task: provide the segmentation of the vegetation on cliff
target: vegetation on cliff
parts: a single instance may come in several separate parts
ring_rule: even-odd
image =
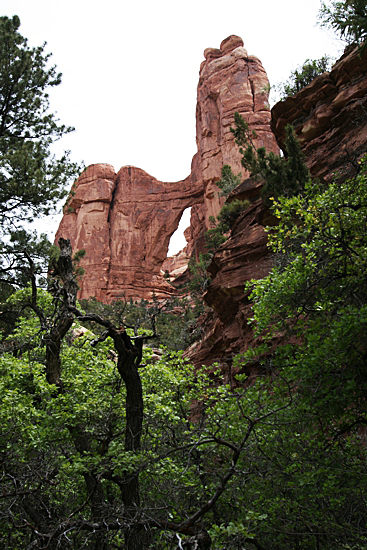
[[[285,150],[286,155],[284,157],[277,155],[272,152],[268,153],[264,147],[255,148],[250,130],[248,125],[237,111],[234,116],[235,128],[231,129],[242,156],[241,162],[244,168],[250,172],[251,177],[259,178],[263,181],[262,194],[262,198],[266,204],[270,205],[270,199],[281,195],[287,197],[296,195],[302,192],[310,176],[298,141],[291,125],[287,125],[286,129]]]
[[[16,267],[22,277],[7,279],[7,295],[1,305],[0,408],[0,546],[5,549],[174,549],[279,550],[362,549],[367,546],[366,507],[367,482],[366,459],[367,200],[367,157],[360,158],[355,178],[325,186],[311,181],[293,132],[289,128],[286,159],[259,150],[248,152],[246,130],[239,117],[236,138],[243,149],[244,165],[266,180],[266,198],[278,223],[267,230],[276,265],[268,277],[250,284],[256,345],[237,358],[228,384],[218,384],[222,373],[218,365],[196,371],[178,350],[166,349],[159,358],[146,343],[157,337],[156,311],[137,307],[114,309],[90,303],[88,311],[77,303],[77,274],[69,241],[60,238],[60,253],[51,260],[47,291],[40,288],[33,247],[18,246],[24,261],[2,269],[6,277]],[[45,195],[45,203],[20,203],[26,218],[32,210],[45,212],[53,201]],[[218,221],[225,233],[232,228],[236,203]],[[16,44],[18,20],[1,19]],[[45,180],[41,177],[33,182],[41,194]],[[225,169],[226,182],[235,178]],[[246,377],[250,365],[256,376]],[[2,178],[10,176],[5,167]]]
[[[308,59],[299,67],[293,71],[291,73],[287,81],[276,87],[276,90],[279,92],[281,101],[282,100],[294,95],[310,83],[319,75],[330,70],[332,64],[331,59],[327,56],[323,56],[322,58],[314,60]]]

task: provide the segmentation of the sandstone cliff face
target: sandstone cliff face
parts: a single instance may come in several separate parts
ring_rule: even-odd
[[[110,270],[106,297],[109,301],[117,297],[123,288],[126,295],[138,298],[146,297],[150,299],[154,291],[158,299],[172,295],[173,288],[163,280],[161,273],[161,266],[167,255],[170,237],[177,228],[182,214],[184,210],[202,200],[202,185],[192,182],[190,177],[183,181],[163,184],[136,167],[124,167],[117,173],[115,197],[111,207],[110,226]]]
[[[284,127],[289,123],[294,126],[312,175],[330,181],[333,173],[339,173],[344,177],[355,172],[357,158],[367,150],[367,47],[361,57],[359,48],[349,49],[333,67],[330,73],[325,73],[319,76],[309,85],[295,95],[275,105],[272,111],[272,129],[281,147],[284,141]]]
[[[223,164],[230,164],[235,173],[241,172],[240,157],[230,129],[235,111],[239,111],[257,133],[256,145],[278,152],[278,147],[270,128],[270,111],[267,103],[269,83],[260,61],[246,52],[241,37],[231,36],[222,42],[220,49],[208,48],[204,53],[205,58],[200,68],[196,116],[198,153],[193,157],[191,173],[185,180],[174,183],[162,183],[138,168],[126,165],[116,174],[112,166],[104,164],[90,166],[80,177],[75,184],[56,237],[70,238],[74,250],[85,249],[86,254],[81,263],[85,270],[80,286],[79,299],[94,296],[99,300],[108,302],[119,297],[138,299],[152,299],[153,291],[160,300],[169,296],[175,291],[163,278],[163,270],[182,271],[189,258],[203,247],[203,235],[208,226],[209,215],[217,216],[224,200],[215,184],[220,178]],[[170,237],[176,229],[183,211],[192,205],[191,224],[186,233],[188,245],[178,257],[165,262]]]
[[[275,105],[272,111],[272,126],[280,147],[284,142],[284,127],[289,123],[294,125],[312,175],[330,181],[335,171],[344,177],[355,172],[357,159],[367,151],[367,49],[361,58],[358,49],[346,53],[334,66],[331,72],[321,75],[296,95]],[[272,266],[272,258],[266,246],[265,225],[273,223],[269,212],[259,199],[259,189],[262,185],[249,179],[236,189],[232,198],[251,199],[252,205],[239,217],[230,237],[217,251],[209,268],[213,278],[204,299],[214,312],[207,317],[204,338],[185,353],[197,365],[205,364],[209,365],[214,361],[220,361],[224,372],[230,369],[232,355],[246,350],[253,340],[253,335],[247,319],[251,316],[251,308],[244,290],[244,283],[252,278],[260,278],[267,274]]]
[[[186,351],[186,355],[197,367],[203,364],[210,365],[215,361],[219,361],[224,372],[230,367],[233,356],[245,350],[253,340],[252,330],[248,323],[248,319],[251,315],[251,306],[244,291],[244,286],[247,281],[261,278],[267,275],[271,269],[273,264],[272,257],[267,247],[267,237],[264,226],[273,222],[267,209],[259,196],[262,183],[247,178],[236,190],[231,196],[231,200],[238,199],[243,200],[247,199],[251,201],[249,208],[240,215],[234,226],[230,237],[217,251],[209,267],[212,280],[204,297],[205,302],[213,311],[205,318],[205,329],[203,338]]]
[[[81,278],[80,284],[81,288],[79,298],[94,296],[99,300],[103,298],[107,286],[110,256],[109,235],[109,213],[115,187],[116,175],[113,167],[108,164],[98,164],[91,166],[83,172],[74,185],[66,207],[64,209],[64,214],[56,235],[55,240],[56,244],[60,237],[70,238],[74,251],[85,249],[86,255],[81,264],[88,275]]]
[[[198,161],[193,164],[192,178],[203,181],[204,191],[204,205],[205,219],[207,228],[209,215],[217,216],[223,203],[215,183],[220,178],[222,166],[228,163],[236,174],[240,172],[246,177],[241,164],[241,158],[230,129],[233,124],[234,114],[237,110],[258,136],[254,141],[257,147],[263,146],[270,151],[278,152],[278,147],[270,128],[270,113],[268,101],[269,82],[265,71],[259,59],[249,55],[243,45],[242,39],[236,36],[230,36],[221,43],[220,49],[207,48],[204,53],[205,59],[201,64],[197,96],[196,121],[196,137],[198,149]]]

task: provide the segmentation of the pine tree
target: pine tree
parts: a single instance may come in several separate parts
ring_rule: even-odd
[[[75,174],[77,167],[70,162],[68,152],[57,160],[50,152],[50,144],[75,129],[61,124],[49,110],[48,88],[58,86],[61,82],[61,74],[56,72],[56,67],[47,68],[50,56],[44,53],[44,45],[36,48],[29,48],[26,39],[18,31],[20,20],[15,15],[12,19],[0,17],[0,207],[0,222],[2,226],[9,221],[31,219],[36,215],[48,214],[58,200],[65,195],[65,185]]]
[[[10,18],[0,16],[0,232],[2,240],[0,247],[0,273],[1,285],[22,280],[19,269],[24,265],[24,249],[33,250],[31,244],[35,245],[35,235],[24,232],[24,224],[42,216],[49,214],[56,208],[57,202],[65,196],[66,185],[78,175],[80,167],[70,161],[68,151],[58,159],[50,152],[52,143],[75,129],[61,124],[49,110],[48,89],[57,86],[61,83],[61,75],[54,66],[49,67],[50,54],[44,54],[45,45],[34,48],[29,47],[26,39],[18,31],[21,22],[17,16]],[[38,253],[44,246],[46,238],[42,237],[38,247]]]
[[[302,191],[310,176],[307,166],[305,164],[298,140],[296,138],[292,125],[287,125],[285,129],[286,136],[285,143],[285,150],[286,156],[282,157],[271,152],[267,153],[264,147],[256,149],[253,142],[252,137],[247,124],[239,113],[235,112],[235,128],[230,128],[234,135],[236,143],[242,156],[241,162],[245,169],[249,171],[252,177],[259,177],[265,182],[262,191],[262,197],[267,204],[271,197],[277,197],[281,195],[288,197],[296,195]]]

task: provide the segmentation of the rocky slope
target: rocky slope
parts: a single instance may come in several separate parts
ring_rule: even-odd
[[[206,48],[200,69],[196,113],[196,135],[198,150],[192,161],[191,174],[183,181],[172,183],[161,182],[138,168],[126,165],[116,174],[112,166],[104,164],[91,165],[75,183],[56,237],[70,238],[74,250],[85,249],[86,254],[81,263],[85,270],[80,286],[79,298],[93,297],[108,302],[123,295],[127,298],[140,299],[151,299],[153,292],[160,299],[170,296],[174,290],[163,278],[163,271],[182,272],[190,256],[202,247],[202,238],[210,216],[219,214],[223,199],[215,183],[220,179],[222,164],[230,164],[236,173],[241,171],[240,156],[230,131],[235,111],[239,111],[257,133],[256,145],[278,152],[278,147],[270,128],[270,111],[267,103],[269,84],[264,68],[256,57],[247,55],[241,37],[231,36],[222,42],[220,49]],[[176,229],[183,211],[191,205],[192,209],[190,228],[186,231],[187,247],[177,258],[166,260],[169,240]]]

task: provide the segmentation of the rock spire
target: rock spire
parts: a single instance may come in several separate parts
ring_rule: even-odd
[[[266,73],[259,59],[248,54],[240,37],[232,35],[223,41],[219,49],[209,48],[204,51],[204,60],[200,66],[196,113],[196,138],[198,150],[192,161],[191,174],[185,179],[175,183],[160,182],[142,170],[132,166],[123,166],[116,175],[113,167],[107,164],[90,165],[75,182],[56,236],[56,242],[61,237],[70,238],[74,250],[84,249],[86,254],[81,263],[85,270],[80,285],[79,299],[94,296],[99,300],[108,302],[123,296],[127,299],[151,299],[154,293],[160,300],[169,296],[175,291],[163,278],[165,264],[174,270],[174,260],[165,263],[170,237],[177,228],[183,211],[192,205],[191,223],[185,234],[189,244],[179,258],[181,269],[184,256],[189,257],[198,247],[211,215],[218,216],[223,200],[215,183],[220,179],[222,164],[230,164],[235,173],[241,172],[240,156],[230,131],[236,110],[241,113],[257,135],[255,144],[277,152],[278,147],[270,128],[270,110],[268,104],[269,85]]]

